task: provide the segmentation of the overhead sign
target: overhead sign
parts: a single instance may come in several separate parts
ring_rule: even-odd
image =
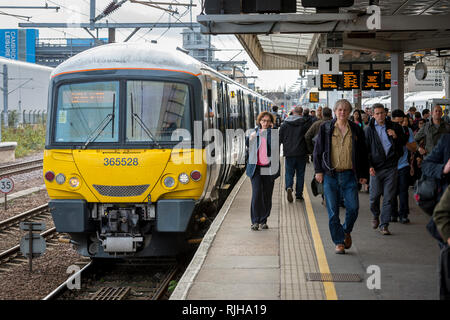
[[[342,76],[342,89],[345,90],[359,89],[361,88],[360,83],[360,72],[361,71],[358,70],[354,71],[343,71]]]
[[[319,101],[319,92],[310,92],[309,95],[309,102],[312,103],[318,103]]]
[[[307,78],[307,82],[308,88],[312,88],[320,86],[319,85],[318,76],[316,75],[308,75]]]
[[[339,83],[340,85],[340,78],[338,74],[321,74],[321,85],[320,90],[328,91],[329,90],[335,90],[333,89],[339,90],[341,89]]]
[[[444,75],[445,73],[443,69],[438,69],[429,67],[426,78],[423,80],[417,80],[415,76],[414,72],[410,71],[408,75],[408,89],[410,92],[421,91],[442,91],[444,88]]]
[[[390,90],[391,88],[391,71],[389,70],[385,70],[384,72],[383,70],[384,88],[386,90]],[[398,81],[397,84],[398,86]]]
[[[7,177],[5,177],[0,180],[0,192],[7,194],[7,193],[11,192],[14,188],[14,183],[12,179]]]
[[[363,72],[362,81],[362,90],[372,90],[370,89],[379,90],[384,90],[385,87],[383,82],[382,75],[382,71],[380,70],[369,70]]]
[[[339,54],[318,54],[319,72],[319,74],[339,74]]]

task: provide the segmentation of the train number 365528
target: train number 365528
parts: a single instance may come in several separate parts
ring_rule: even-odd
[[[138,158],[104,158],[104,166],[137,166],[139,165]]]

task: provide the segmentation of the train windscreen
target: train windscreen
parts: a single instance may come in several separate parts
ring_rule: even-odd
[[[177,129],[186,129],[190,132],[190,106],[189,88],[186,84],[170,82],[150,81],[137,81],[127,81],[127,99],[126,122],[126,142],[149,142],[154,141],[158,142],[171,141],[172,133]]]
[[[112,81],[110,82],[98,82],[78,83],[61,85],[58,90],[58,101],[56,113],[55,138],[55,142],[83,143],[87,144],[91,142],[118,142],[119,136],[118,128],[119,102],[119,81]]]

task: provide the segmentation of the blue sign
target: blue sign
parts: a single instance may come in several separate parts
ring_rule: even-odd
[[[4,30],[0,30],[0,56],[11,59],[16,60],[18,60],[18,30],[16,29],[2,29]]]
[[[10,59],[14,60],[18,60],[30,62],[35,62],[36,48],[36,40],[38,37],[38,29],[0,29],[0,56]]]

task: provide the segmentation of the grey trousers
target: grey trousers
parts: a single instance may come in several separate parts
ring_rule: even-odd
[[[396,166],[395,168],[381,169],[383,170],[376,170],[375,176],[370,176],[370,209],[374,217],[374,218],[379,217],[380,219],[380,228],[389,225],[390,220],[392,212],[392,205],[393,199],[396,195],[397,181],[397,175],[398,171]],[[382,194],[383,196],[383,202],[381,212],[380,211],[380,199]]]

